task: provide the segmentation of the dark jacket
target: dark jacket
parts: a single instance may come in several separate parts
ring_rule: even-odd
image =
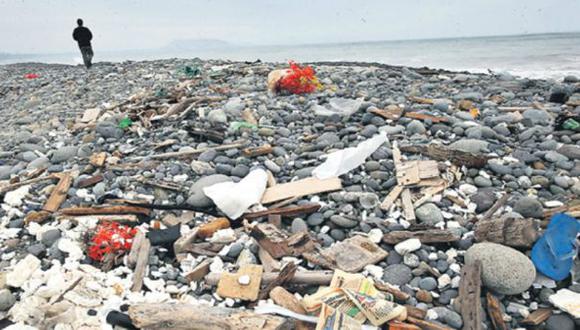
[[[73,39],[77,41],[79,46],[80,47],[91,46],[92,35],[91,31],[87,28],[83,26],[78,26],[80,27],[75,28],[73,34]]]

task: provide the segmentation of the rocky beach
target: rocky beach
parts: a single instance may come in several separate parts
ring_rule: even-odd
[[[560,81],[519,78],[506,73],[478,74],[367,63],[310,63],[321,85],[315,92],[298,95],[275,94],[268,84],[269,73],[288,64],[189,59],[171,59],[140,62],[96,63],[88,72],[84,67],[53,64],[13,64],[0,67],[0,325],[12,329],[162,329],[167,328],[320,329],[320,307],[309,309],[320,287],[335,287],[342,270],[376,286],[374,297],[406,311],[379,323],[364,312],[364,328],[403,329],[524,329],[572,330],[580,328],[580,263],[573,243],[578,241],[580,206],[580,129],[573,124],[580,115],[580,79],[570,75]],[[131,232],[130,244],[98,259],[89,252],[102,223],[120,223]],[[562,243],[568,264],[550,264],[540,257],[559,249],[555,241]],[[313,323],[282,312],[273,312],[276,305],[314,319]],[[568,214],[566,232],[552,219]],[[239,325],[233,316],[243,314],[255,323]],[[206,316],[210,321],[197,327],[190,325]],[[218,312],[230,318],[219,322]],[[556,231],[567,237],[551,238]]]

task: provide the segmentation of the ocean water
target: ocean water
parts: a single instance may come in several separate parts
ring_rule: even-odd
[[[580,33],[539,34],[535,35],[444,39],[372,42],[286,46],[270,46],[230,47],[207,49],[173,50],[166,49],[134,51],[101,51],[95,46],[95,61],[145,60],[177,57],[181,58],[226,59],[241,61],[253,61],[258,59],[271,62],[285,62],[289,60],[300,62],[333,61],[350,61],[375,62],[393,65],[438,68],[452,70],[476,72],[508,72],[517,76],[535,78],[560,79],[566,75],[572,74],[580,77]],[[80,55],[75,53],[63,54],[40,55],[23,58],[0,59],[0,64],[34,61],[53,63],[76,64],[81,63]]]

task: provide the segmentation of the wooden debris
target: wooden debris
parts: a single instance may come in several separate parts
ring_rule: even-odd
[[[206,151],[211,150],[219,151],[231,149],[240,148],[247,144],[246,140],[241,142],[226,144],[214,147],[209,147],[201,148],[193,150],[180,151],[176,152],[171,152],[153,155],[152,154],[151,159],[169,159],[174,158],[187,157],[195,155],[200,154]]]
[[[277,260],[272,257],[268,252],[268,251],[260,247],[258,251],[258,257],[260,260],[260,262],[264,268],[264,271],[267,273],[276,272],[280,271],[281,267],[281,263]]]
[[[430,105],[434,104],[434,100],[429,98],[424,98],[413,96],[409,96],[408,98],[409,100],[415,102],[413,103],[426,104],[430,104]]]
[[[73,207],[69,208],[61,209],[59,213],[66,215],[84,215],[123,214],[137,214],[147,216],[149,216],[151,211],[146,208],[136,206],[120,205],[107,205],[103,206],[83,207]]]
[[[280,258],[286,256],[300,256],[305,252],[313,250],[315,247],[315,242],[309,234],[308,232],[301,232],[290,236],[272,224],[266,223],[262,223],[254,226],[249,235],[256,240],[260,247],[264,249],[274,258]]]
[[[89,163],[93,166],[98,167],[103,167],[107,158],[107,154],[104,152],[98,152],[100,153],[95,153],[91,155],[89,159]]]
[[[222,273],[217,288],[217,294],[222,297],[235,298],[248,301],[254,301],[258,299],[263,270],[262,266],[258,265],[242,265],[236,274],[228,273]],[[240,277],[249,277],[249,283],[240,283]]]
[[[564,213],[564,212],[571,216],[576,218],[580,217],[580,199],[575,199],[568,201],[565,205],[558,207],[544,210],[544,218],[548,220],[555,214],[558,213]]]
[[[525,319],[521,321],[521,324],[526,325],[536,326],[541,324],[547,320],[553,313],[553,310],[550,308],[541,308],[535,311],[534,311],[528,315]]]
[[[56,218],[60,221],[65,220],[70,220],[76,223],[86,223],[91,222],[95,220],[98,222],[113,222],[130,223],[134,223],[139,222],[139,218],[133,214],[101,215],[74,216],[63,215],[61,214]]]
[[[318,264],[331,269],[337,269],[353,273],[358,272],[368,265],[377,263],[387,257],[388,253],[366,237],[358,235],[337,243],[329,248],[320,251],[303,253],[303,257],[314,264]]]
[[[401,194],[401,199],[403,207],[403,211],[405,219],[411,223],[415,222],[416,218],[414,210],[414,206],[413,206],[411,194],[409,189],[404,189]]]
[[[405,117],[414,119],[423,120],[429,120],[434,123],[441,123],[441,122],[445,123],[449,121],[446,117],[436,116],[434,116],[426,114],[414,112],[406,112],[404,115]]]
[[[59,175],[53,174],[51,175],[45,176],[23,181],[13,183],[0,187],[0,195],[4,195],[7,192],[14,190],[23,186],[34,184],[36,183],[45,181],[50,180],[60,179]]]
[[[320,208],[320,204],[316,203],[309,203],[309,204],[280,208],[271,208],[267,210],[249,213],[244,214],[243,218],[250,220],[255,219],[266,216],[273,215],[287,216],[288,217],[295,216],[301,214],[308,214],[316,212]]]
[[[281,229],[282,227],[282,219],[281,215],[273,214],[269,215],[268,216],[268,223],[274,225],[276,228]]]
[[[181,191],[182,192],[187,190],[187,188],[179,184],[173,182],[157,180],[150,180],[146,179],[142,178],[144,179],[137,180],[144,184],[150,186],[167,190],[177,191]]]
[[[292,294],[282,287],[281,286],[277,286],[270,291],[269,296],[274,302],[274,303],[283,307],[293,312],[304,315],[308,315],[306,311],[299,300]],[[296,330],[305,330],[310,329],[310,325],[306,322],[297,320],[295,323]]]
[[[193,270],[192,270],[184,276],[190,282],[196,282],[202,280],[210,271],[211,259],[205,259],[196,266],[195,266]]]
[[[190,128],[188,132],[189,134],[197,140],[206,141],[210,141],[216,143],[222,144],[225,138],[225,135],[221,132],[215,130],[211,130],[194,128]]]
[[[471,220],[471,222],[484,221],[485,221],[491,218],[494,214],[497,211],[507,202],[509,198],[509,194],[504,194],[501,198],[496,201],[492,207],[485,212],[480,218],[475,217],[475,218]]]
[[[391,330],[421,330],[421,328],[417,326],[412,324],[406,323],[399,321],[391,321],[387,323],[388,325],[388,329]]]
[[[180,141],[174,139],[168,139],[154,145],[153,150],[157,150],[165,148],[175,144]]]
[[[86,123],[95,122],[98,118],[101,112],[101,109],[99,108],[89,108],[91,109],[86,109],[81,119],[80,120],[81,123]]]
[[[334,271],[296,271],[294,277],[288,281],[288,284],[304,284],[311,285],[328,286],[330,283],[334,274]],[[213,286],[217,285],[220,279],[221,273],[209,273],[205,278],[205,282],[209,285]],[[278,273],[262,273],[262,284],[266,285],[274,281],[278,277]]]
[[[250,109],[246,109],[241,112],[242,119],[249,124],[258,125],[258,121],[255,117],[253,113]]]
[[[418,326],[423,330],[452,330],[452,328],[432,322],[415,318],[413,317],[409,317],[408,316],[407,321]]]
[[[51,213],[46,211],[30,211],[26,216],[24,220],[26,225],[32,222],[38,223],[41,223],[49,219],[51,215]]]
[[[137,230],[137,232],[134,237],[133,240],[132,244],[131,249],[127,257],[127,266],[132,269],[134,269],[136,265],[141,247],[146,238],[146,236],[144,232],[140,230]]]
[[[495,330],[508,330],[509,328],[505,323],[503,318],[503,314],[500,307],[500,303],[499,299],[492,294],[488,292],[486,297],[487,299],[487,308],[489,316],[492,322],[492,324]],[[479,296],[478,299],[479,302]],[[478,307],[479,309],[479,304]]]
[[[392,294],[395,298],[396,299],[400,301],[405,301],[410,298],[410,295],[406,293],[387,283],[378,281],[374,283],[374,284],[377,290],[383,291]]]
[[[151,245],[149,240],[145,237],[140,245],[139,250],[137,257],[135,269],[132,279],[133,283],[130,291],[137,292],[141,291],[143,284],[143,280],[146,273],[147,266],[149,261],[149,257]]]
[[[432,143],[428,145],[410,145],[400,147],[401,151],[413,153],[418,153],[436,160],[443,161],[449,160],[456,165],[461,166],[480,168],[485,166],[491,157],[457,150],[453,150],[438,144]]]
[[[278,184],[272,187],[266,189],[261,201],[263,204],[267,204],[294,197],[300,197],[325,192],[333,191],[342,189],[341,179],[337,178],[332,178],[321,180],[314,177],[310,177],[305,179],[304,179],[282,184]]]
[[[103,175],[95,175],[91,177],[83,180],[80,180],[78,183],[78,187],[80,188],[84,188],[92,186],[98,183],[103,181],[104,179]]]
[[[380,109],[372,109],[368,111],[371,113],[377,115],[384,118],[384,119],[391,120],[397,120],[401,117],[403,113],[403,109],[400,108],[396,106],[397,107],[390,108],[384,109],[386,110]]]
[[[66,293],[72,290],[80,283],[83,278],[83,276],[79,276],[73,281],[59,294],[55,296],[52,296],[49,301],[49,305],[53,305],[53,304],[58,302],[63,298]]]
[[[392,206],[399,197],[405,187],[398,185],[393,188],[385,198],[381,204],[380,207],[382,210],[389,211],[391,206]]]
[[[242,154],[246,157],[255,157],[257,156],[270,154],[272,152],[273,148],[270,144],[264,144],[264,145],[257,147],[249,147],[242,150]]]
[[[269,295],[271,290],[276,287],[281,286],[293,278],[297,270],[297,266],[294,262],[290,262],[283,267],[280,271],[275,279],[264,287],[260,292],[258,298],[260,300],[266,299]]]
[[[425,310],[409,305],[405,305],[404,307],[406,308],[408,317],[411,317],[422,320],[426,318],[426,316],[427,312]]]
[[[481,261],[477,261],[471,265],[464,265],[461,271],[461,279],[459,289],[458,304],[463,321],[463,329],[468,330],[481,330],[482,319],[482,311],[480,298],[481,292]]]
[[[167,303],[163,304],[156,303],[152,304],[137,304],[129,307],[129,316],[134,326],[140,329],[151,330],[161,330],[165,329],[182,330],[285,330],[289,330],[291,326],[291,322],[283,317],[268,315],[257,314],[247,310],[237,310],[203,305],[193,306],[191,304],[177,303],[179,304]]]
[[[70,187],[72,183],[73,179],[72,175],[69,173],[65,173],[60,176],[60,180],[53,190],[50,196],[44,205],[43,210],[49,212],[54,212],[58,210],[63,202],[65,201]]]
[[[204,239],[212,236],[217,230],[223,229],[230,228],[231,224],[228,218],[222,217],[211,220],[207,223],[198,226],[197,237]]]
[[[533,219],[526,219],[510,217],[509,214],[499,218],[476,222],[474,229],[474,235],[477,242],[487,241],[520,248],[528,248],[532,246],[539,237],[539,232],[540,222]]]
[[[458,241],[462,238],[455,232],[450,230],[430,229],[431,230],[415,231],[416,232],[408,231],[394,231],[387,233],[383,236],[383,242],[394,245],[411,238],[416,238],[420,240],[422,244],[442,243],[446,243]]]

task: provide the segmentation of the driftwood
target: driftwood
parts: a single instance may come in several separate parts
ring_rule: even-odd
[[[260,265],[250,265],[242,265],[237,273],[222,273],[217,288],[216,293],[222,297],[237,298],[242,300],[253,301],[257,300],[259,296],[261,280],[262,280],[263,267]],[[242,283],[243,278],[247,279],[247,283]],[[274,281],[274,282],[278,281],[278,276]]]
[[[205,277],[210,271],[211,259],[205,259],[196,266],[195,266],[193,270],[186,274],[185,277],[189,282],[195,281],[199,281]]]
[[[262,211],[243,214],[243,218],[250,220],[256,219],[262,217],[271,215],[290,216],[295,216],[299,214],[307,214],[315,212],[320,208],[320,204],[316,203],[309,203],[309,204],[280,208],[272,208]]]
[[[292,323],[284,318],[275,316],[256,314],[250,311],[244,311],[200,305],[195,307],[189,304],[156,304],[141,304],[130,306],[129,310],[129,314],[134,326],[140,329],[151,330],[173,329],[176,330],[283,330],[290,329]]]
[[[62,209],[58,212],[65,215],[88,215],[111,214],[137,214],[147,216],[151,215],[149,209],[137,206],[115,205],[105,206],[83,207],[74,207]]]
[[[503,314],[500,308],[500,302],[498,298],[496,298],[492,293],[487,293],[487,308],[489,316],[492,322],[493,328],[496,330],[508,330],[509,328],[505,323],[503,319]]]
[[[143,281],[146,271],[149,260],[149,256],[150,252],[151,244],[147,238],[144,238],[140,245],[139,250],[136,261],[135,270],[133,275],[131,291],[136,292],[141,291],[143,285]]]
[[[548,209],[544,211],[544,219],[549,220],[554,214],[559,213],[566,213],[573,217],[577,217],[576,218],[580,217],[580,199],[575,199],[568,202],[564,205],[559,207]]]
[[[541,308],[529,314],[525,319],[521,321],[521,324],[525,325],[529,325],[536,326],[542,323],[548,319],[553,313],[553,310],[549,308]]]
[[[330,283],[334,274],[334,271],[297,271],[292,279],[287,282],[290,284],[303,284],[324,286],[328,286]],[[215,286],[219,281],[221,273],[211,273],[206,276],[205,281],[209,285]],[[262,284],[266,285],[272,282],[278,277],[278,273],[262,273]]]
[[[23,186],[45,181],[58,179],[60,178],[58,175],[55,174],[46,176],[23,181],[10,184],[0,187],[0,196],[5,194],[7,192],[14,190]]]
[[[258,257],[263,267],[265,272],[276,272],[280,271],[281,267],[281,263],[277,260],[272,257],[266,250],[260,247],[258,251]]]
[[[436,243],[445,243],[454,242],[460,240],[461,236],[454,232],[449,230],[431,229],[433,230],[415,231],[417,232],[407,231],[395,231],[387,233],[383,237],[383,242],[394,245],[411,238],[415,238],[419,239],[423,243],[427,244]]]
[[[418,308],[414,306],[408,305],[403,306],[406,308],[408,317],[413,317],[413,318],[422,320],[426,318],[426,316],[427,312],[425,310]]]
[[[227,218],[221,217],[222,218],[217,218],[209,221],[208,223],[202,224],[198,227],[197,233],[197,237],[204,239],[212,236],[217,230],[225,229],[230,227],[230,222]]]
[[[252,157],[269,154],[272,152],[273,148],[270,144],[266,144],[258,147],[249,147],[242,150],[242,154],[247,157]]]
[[[258,298],[260,300],[265,299],[269,296],[270,292],[276,287],[281,286],[293,278],[296,272],[297,268],[296,263],[290,262],[283,267],[280,271],[275,279],[264,287],[260,292]]]
[[[314,177],[309,177],[309,178],[282,184],[278,184],[267,189],[264,194],[261,201],[263,204],[267,204],[283,200],[294,197],[300,197],[318,193],[333,191],[342,189],[341,179],[337,178],[332,178],[321,180]]]
[[[367,110],[371,113],[379,116],[389,120],[398,120],[401,116],[403,113],[403,109],[396,107],[397,108],[385,109],[373,109]]]
[[[405,301],[410,298],[410,295],[388,284],[388,283],[377,281],[376,283],[375,281],[375,286],[378,290],[390,293],[391,294],[398,300],[401,301]]]
[[[539,221],[531,219],[514,218],[507,215],[498,219],[482,221],[479,221],[475,224],[474,229],[475,238],[477,242],[487,241],[497,243],[514,247],[527,248],[531,247],[535,242],[539,236],[539,229],[540,225]]]
[[[279,305],[293,312],[304,315],[307,315],[307,313],[299,300],[292,294],[282,287],[279,286],[274,288],[270,292],[269,297],[273,300],[275,304]],[[310,325],[306,322],[302,321],[296,321],[295,326],[296,330],[305,330],[310,329]]]
[[[274,258],[280,258],[286,256],[300,256],[305,252],[313,250],[315,247],[315,242],[307,232],[300,232],[289,236],[283,231],[271,224],[267,223],[261,223],[253,227],[249,235],[256,240],[260,247],[264,249]]]
[[[480,168],[485,166],[487,162],[491,157],[457,150],[453,150],[441,145],[435,144],[430,144],[428,145],[409,145],[400,147],[401,151],[413,153],[418,153],[436,160],[444,161],[448,160],[456,165],[461,166]]]
[[[218,151],[231,149],[238,148],[245,146],[247,144],[246,140],[241,142],[239,142],[228,144],[226,144],[214,147],[198,148],[200,149],[182,151],[165,153],[153,155],[152,154],[151,159],[166,159],[183,157],[187,157],[199,154],[209,150],[214,150]]]
[[[91,177],[80,181],[79,181],[77,186],[80,188],[84,188],[92,186],[104,180],[104,179],[103,175],[95,175]]]
[[[206,141],[208,140],[217,143],[222,144],[225,138],[224,134],[218,131],[212,130],[208,130],[193,128],[191,128],[188,132],[191,136],[198,140]]]
[[[105,163],[107,156],[108,155],[104,152],[99,152],[101,153],[95,153],[91,155],[89,159],[89,163],[93,166],[98,167],[103,167]]]
[[[461,279],[459,289],[459,296],[458,296],[460,312],[463,320],[463,330],[481,330],[482,326],[481,299],[480,301],[481,289],[481,261],[477,261],[472,265],[465,265],[461,271]]]
[[[423,120],[428,120],[434,123],[441,123],[441,122],[445,123],[449,121],[447,118],[439,116],[435,116],[421,113],[413,112],[406,112],[404,115],[405,117],[414,119]]]

